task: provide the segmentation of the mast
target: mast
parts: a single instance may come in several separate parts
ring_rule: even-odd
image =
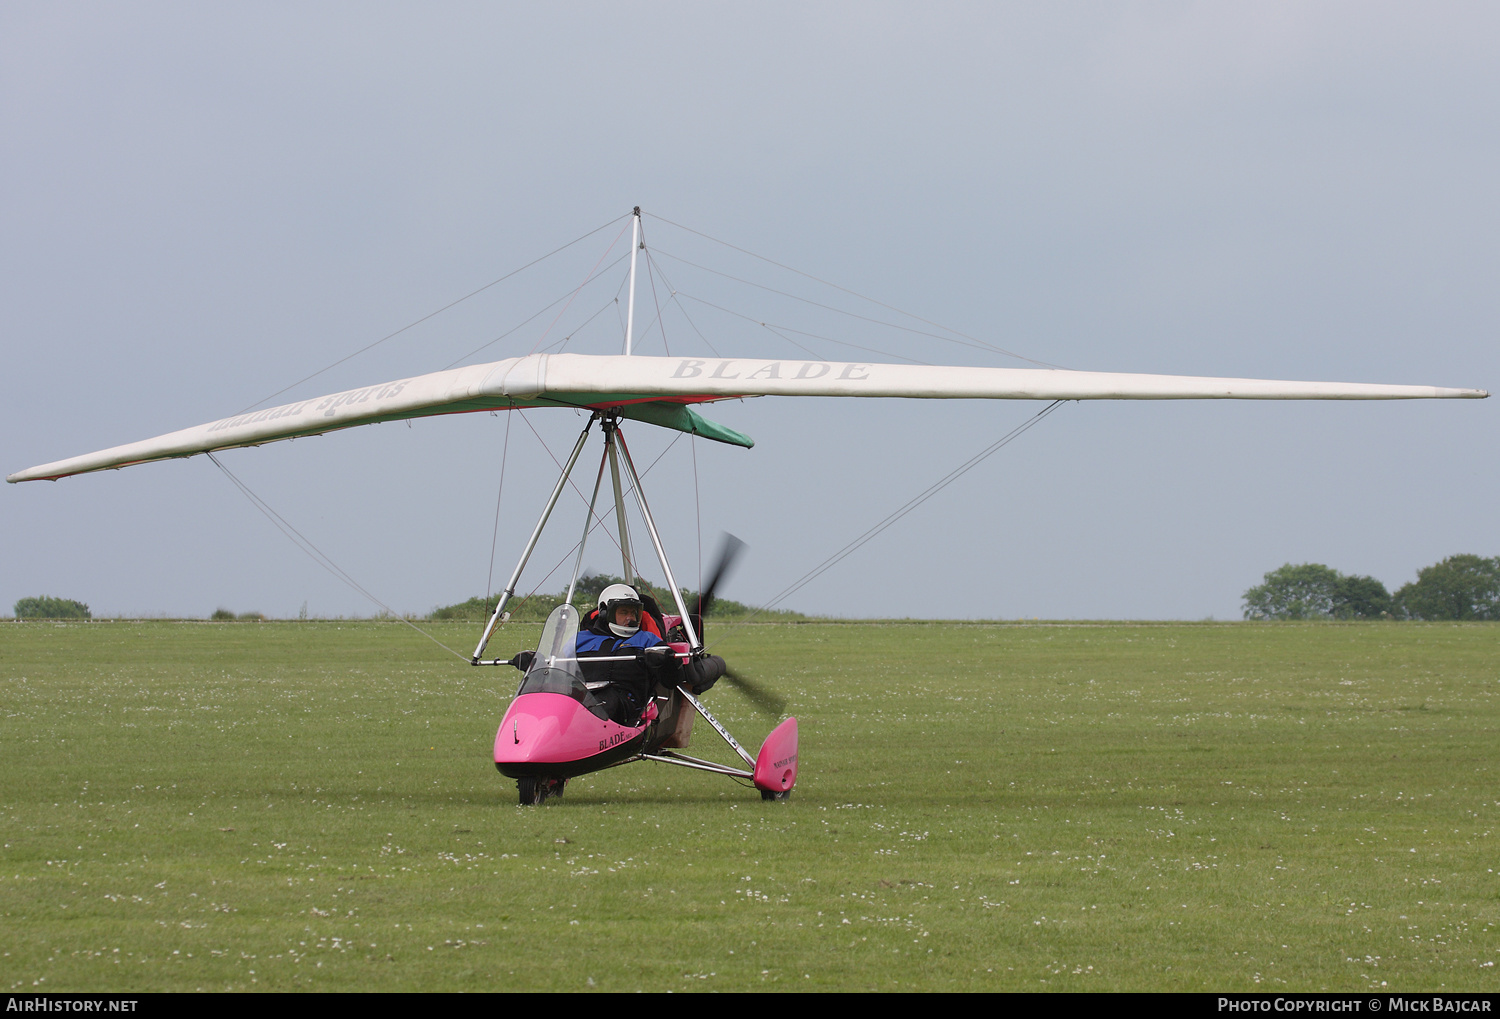
[[[632,238],[628,304],[627,313],[627,329],[624,347],[624,354],[628,356],[632,353],[633,324],[637,255],[640,245],[641,208],[638,206],[633,208],[633,217]]]
[[[623,566],[622,576],[626,584],[634,584],[634,574],[624,505],[622,495],[614,429],[607,418],[605,422],[606,450],[611,470]],[[637,256],[640,249],[641,209],[637,205],[633,210],[631,256],[627,313],[627,328],[623,353],[628,356],[632,353]],[[618,425],[617,417],[612,423]]]
[[[614,429],[618,424],[618,419],[605,418],[603,425],[605,430],[607,454],[611,471],[620,549],[622,555],[623,569],[622,576],[627,584],[633,585],[636,574],[633,564],[625,506],[622,496],[621,475],[619,467]]]

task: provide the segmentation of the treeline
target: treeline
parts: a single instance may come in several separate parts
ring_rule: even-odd
[[[88,605],[74,600],[43,595],[19,599],[13,606],[14,618],[19,619],[92,619],[91,613]]]
[[[1419,571],[1417,579],[1391,593],[1380,580],[1369,576],[1345,575],[1323,564],[1287,564],[1264,575],[1263,582],[1243,593],[1243,615],[1246,620],[1500,620],[1500,559],[1458,554]],[[22,598],[13,605],[15,619],[91,619],[89,606],[79,601],[48,596]],[[434,620],[485,622],[490,616],[499,596],[491,595],[436,608],[425,617]],[[739,602],[717,596],[710,612],[714,619],[741,619],[750,616],[767,621],[807,620],[804,614],[786,610],[758,610]],[[563,599],[565,591],[514,598],[506,609],[516,622],[542,622]],[[572,602],[584,613],[593,608],[604,587],[624,581],[610,574],[592,574],[579,579]],[[656,599],[664,614],[675,614],[675,605],[667,591],[638,578],[633,586]],[[213,621],[261,621],[268,618],[259,612],[236,613],[221,607],[212,614]],[[696,610],[696,593],[684,589],[684,602]],[[305,602],[298,618],[309,619]]]
[[[564,589],[550,594],[535,594],[528,597],[516,596],[507,606],[507,612],[514,621],[544,621],[554,608],[563,602],[566,593]],[[463,602],[434,609],[427,618],[434,620],[456,620],[479,621],[488,620],[500,596],[492,594],[488,599],[478,595]],[[787,620],[808,618],[800,613],[782,610],[756,611],[753,607],[716,595],[711,610],[711,619],[743,618],[754,613],[759,620]],[[609,585],[627,583],[619,577],[608,574],[590,574],[579,579],[572,603],[584,612],[594,609],[601,592]],[[664,614],[676,614],[675,603],[667,590],[639,578],[631,586],[655,599]],[[696,610],[697,595],[690,589],[683,589],[684,602],[690,610]]]
[[[1404,585],[1393,594],[1378,580],[1368,576],[1345,575],[1322,564],[1288,564],[1264,575],[1263,583],[1244,592],[1244,618],[1251,620],[1360,619],[1444,620],[1500,620],[1500,557],[1487,558],[1476,555],[1455,555],[1419,571],[1417,580]]]
[[[14,618],[18,620],[87,620],[92,618],[89,606],[79,601],[48,596],[21,598],[14,605]],[[496,604],[499,595],[477,596],[455,604],[436,608],[425,616],[409,613],[408,620],[487,621]],[[517,598],[506,607],[511,619],[520,622],[542,622],[563,599],[566,590]],[[711,619],[740,619],[754,614],[758,619],[783,621],[809,618],[801,613],[783,610],[756,611],[753,607],[717,596],[711,610]],[[580,578],[572,601],[583,613],[593,609],[602,590],[611,584],[624,583],[617,576],[596,573]],[[213,622],[263,622],[270,618],[260,611],[236,612],[221,606],[208,617]],[[667,590],[638,579],[633,586],[656,599],[664,614],[676,614],[675,604]],[[696,610],[697,595],[689,589],[684,589],[684,601],[690,609]],[[305,621],[310,618],[305,602],[296,618]],[[391,618],[390,613],[382,612],[374,618]]]

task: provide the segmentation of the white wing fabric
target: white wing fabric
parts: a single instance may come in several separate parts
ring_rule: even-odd
[[[788,360],[538,354],[398,380],[243,414],[137,442],[11,473],[7,481],[54,480],[64,476],[316,434],[363,424],[445,414],[549,406],[617,410],[624,416],[748,447],[751,439],[690,411],[688,405],[749,396],[790,396],[1049,400],[1148,399],[1375,400],[1487,397],[1487,391],[1423,386],[1308,382],[1084,372],[1063,370],[928,366]]]

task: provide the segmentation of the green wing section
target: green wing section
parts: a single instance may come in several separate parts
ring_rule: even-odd
[[[663,427],[746,448],[753,448],[755,442],[751,437],[705,418],[684,404],[667,402],[648,402],[624,405],[616,408],[623,417]]]

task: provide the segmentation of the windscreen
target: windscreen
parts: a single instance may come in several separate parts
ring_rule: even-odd
[[[579,621],[579,612],[573,605],[563,604],[554,609],[546,621],[533,663],[522,681],[517,695],[540,692],[562,694],[577,700],[600,718],[608,717],[605,709],[586,687],[576,650]]]

